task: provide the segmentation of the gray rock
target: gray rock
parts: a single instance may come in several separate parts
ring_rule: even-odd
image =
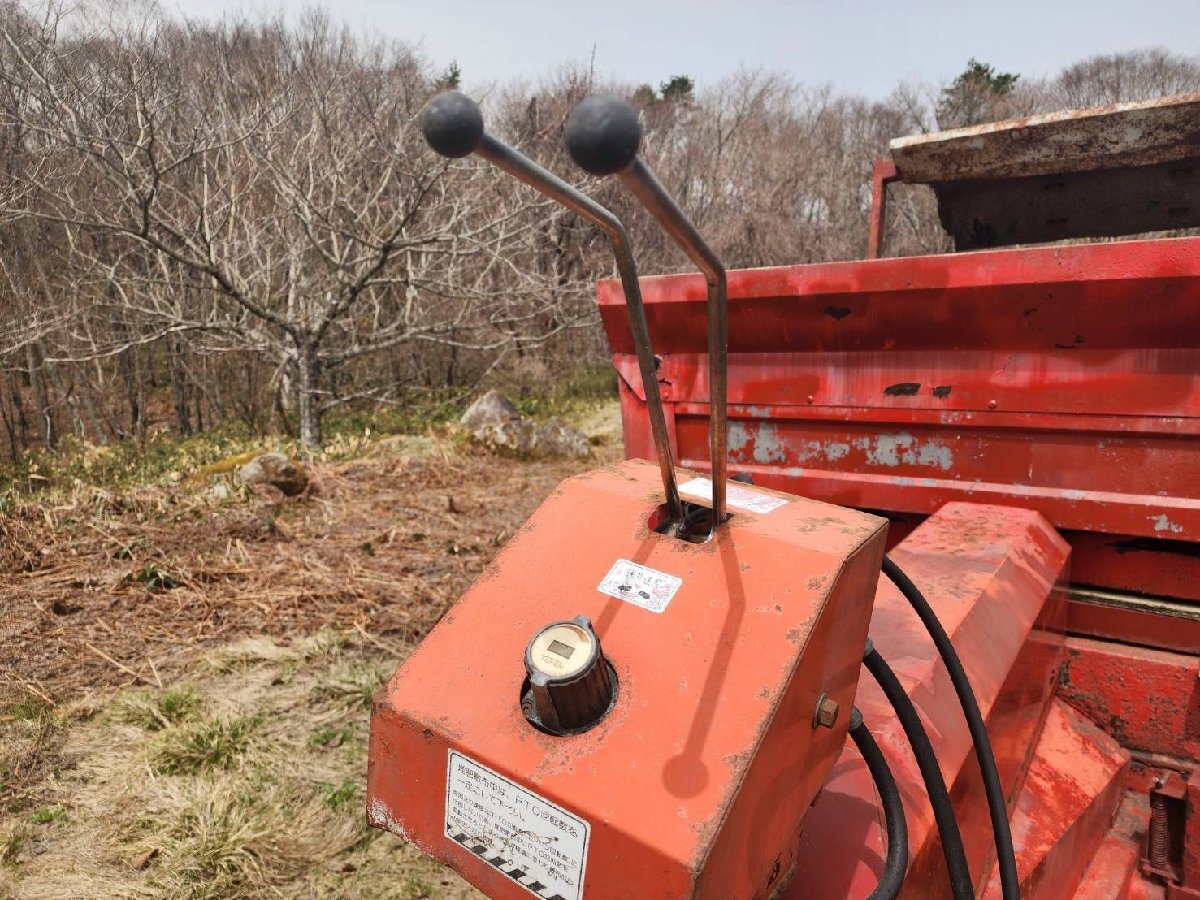
[[[215,483],[205,491],[203,492],[202,496],[209,501],[220,503],[230,499],[233,495],[233,491],[230,486],[226,481],[222,480]]]
[[[484,424],[468,432],[473,440],[493,450],[523,457],[567,456],[583,458],[589,455],[590,449],[586,436],[554,418],[544,423],[521,419]]]
[[[459,426],[471,432],[481,426],[520,420],[522,415],[507,398],[495,391],[489,391],[474,402],[459,419]]]
[[[490,391],[472,404],[459,421],[459,427],[475,442],[495,451],[523,457],[574,456],[585,457],[590,454],[589,440],[585,435],[554,417],[543,423],[523,418],[512,403],[495,391]]]
[[[237,477],[240,482],[247,485],[266,484],[273,486],[287,496],[295,496],[303,492],[310,482],[306,470],[284,454],[276,452],[269,452],[258,456],[240,468],[237,473]]]

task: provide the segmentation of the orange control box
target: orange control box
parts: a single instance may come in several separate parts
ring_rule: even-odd
[[[884,546],[886,522],[867,514],[750,486],[729,485],[729,520],[708,543],[694,544],[650,529],[662,501],[658,467],[636,460],[569,479],[560,485],[377,696],[372,717],[367,801],[370,823],[406,838],[494,898],[766,898],[790,875],[802,819],[843,747]],[[527,643],[544,625],[587,616],[618,682],[608,714],[589,730],[569,736],[549,735],[531,725],[520,706]],[[683,499],[700,503],[711,494],[711,482],[680,471]]]

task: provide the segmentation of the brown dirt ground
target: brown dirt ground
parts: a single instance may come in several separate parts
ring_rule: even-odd
[[[411,643],[421,638],[543,498],[563,478],[617,457],[615,449],[601,448],[591,460],[531,462],[457,453],[447,445],[436,445],[433,457],[417,459],[379,449],[368,457],[345,463],[313,466],[311,491],[297,498],[285,498],[272,489],[235,489],[223,500],[203,491],[142,490],[121,495],[99,492],[55,504],[26,504],[0,519],[0,710],[23,699],[54,705],[105,687],[157,683],[165,672],[191,658],[198,648],[226,643],[249,634],[292,636],[322,629],[359,630]]]
[[[0,897],[147,896],[163,897],[392,896],[407,900],[477,896],[458,879],[391,836],[366,829],[361,810],[370,696],[554,486],[566,476],[618,459],[619,445],[605,444],[589,460],[528,462],[457,451],[452,442],[433,440],[415,457],[408,442],[382,442],[353,462],[311,465],[312,489],[290,500],[272,490],[196,485],[89,494],[17,507],[0,518]],[[208,741],[228,746],[183,774],[164,763]]]

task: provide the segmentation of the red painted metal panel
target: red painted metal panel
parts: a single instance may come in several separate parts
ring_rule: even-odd
[[[884,233],[886,218],[887,185],[898,178],[895,164],[890,156],[876,160],[873,170],[872,202],[869,225],[869,232],[866,258],[871,259],[879,258],[882,254],[884,243]]]
[[[1055,587],[1066,577],[1067,547],[1041,517],[1026,510],[952,503],[930,518],[891,552],[893,557],[924,591],[961,654],[987,721],[1003,782],[1012,797],[1019,788],[1058,676],[1064,610]],[[990,822],[967,728],[944,667],[910,606],[887,580],[881,580],[875,599],[870,635],[881,653],[892,665],[931,733],[957,811],[974,874],[982,885],[989,874],[992,858]],[[858,754],[847,748],[805,824],[797,873],[785,898],[828,900],[868,896],[875,884],[885,848],[875,791]],[[863,672],[856,702],[889,760],[900,787],[909,824],[912,859],[906,897],[933,898],[948,896],[949,887],[931,813],[918,769],[892,709],[870,677]]]
[[[1013,504],[1037,510],[1062,529],[1182,542],[1200,542],[1200,298],[1200,238],[1041,248],[730,272],[730,427],[732,468],[751,472],[760,483],[833,502],[886,511],[928,514],[950,500]],[[671,276],[643,280],[663,395],[673,418],[680,462],[706,468],[708,396],[702,278]],[[599,306],[622,380],[628,455],[648,456],[644,418],[636,413],[641,394],[619,284],[604,281],[599,288]]]
[[[1022,897],[1028,900],[1059,900],[1073,895],[1082,880],[1090,859],[1104,842],[1124,794],[1129,756],[1115,741],[1061,701],[1055,701],[1038,742],[1032,764],[1013,813],[1012,825]],[[982,896],[987,900],[997,900],[1003,896],[997,868]]]
[[[1193,652],[1187,655],[1110,643],[1086,638],[1069,637],[1067,643],[1068,660],[1059,695],[1115,736],[1125,746],[1134,750],[1186,759],[1200,758],[1200,663]]]
[[[1068,532],[1063,535],[1072,546],[1072,579],[1083,585],[1102,586],[1116,590],[1196,601],[1200,599],[1200,544],[1187,541],[1139,538],[1130,535]],[[1200,636],[1196,636],[1190,647],[1200,647]],[[1130,637],[1133,643],[1148,643],[1135,637]],[[1110,633],[1096,636],[1113,637]],[[1164,644],[1164,649],[1174,649]]]
[[[1184,653],[1195,653],[1200,646],[1200,609],[1193,603],[1114,595],[1078,589],[1071,592],[1068,603],[1068,631],[1075,635],[1108,639],[1141,646]]]
[[[657,465],[625,463],[567,479],[545,502],[375,698],[367,781],[369,819],[454,867],[491,898],[525,898],[531,893],[497,849],[498,864],[445,833],[448,804],[447,756],[451,749],[538,795],[531,800],[545,820],[551,803],[587,823],[586,872],[576,868],[573,886],[591,898],[697,898],[765,897],[792,864],[801,822],[845,742],[884,542],[883,520],[796,497],[765,514],[741,510],[707,543],[695,544],[649,530],[662,498]],[[619,688],[611,713],[593,729],[567,737],[545,735],[526,722],[518,703],[526,642],[539,627],[574,614],[588,615],[618,676]],[[677,591],[658,612],[607,595],[596,589],[615,562],[623,558],[678,579]],[[828,729],[813,723],[821,695],[840,703],[841,713]],[[556,836],[537,835],[551,849]]]
[[[1117,814],[1113,827],[1091,862],[1078,889],[1073,896],[1073,900],[1131,900],[1135,896],[1143,896],[1141,886],[1145,885],[1138,873],[1138,865],[1142,852],[1149,815],[1147,797],[1133,789],[1126,796]]]

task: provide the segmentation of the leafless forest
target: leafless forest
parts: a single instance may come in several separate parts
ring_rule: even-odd
[[[488,166],[469,159],[449,164],[427,151],[415,122],[429,96],[460,81],[458,65],[439,72],[410,47],[349,33],[315,13],[296,26],[263,19],[192,23],[141,8],[7,6],[0,7],[0,440],[11,459],[69,436],[101,444],[167,426],[188,434],[240,419],[256,430],[294,430],[306,444],[319,444],[324,414],[346,404],[402,403],[416,393],[472,385],[492,374],[554,372],[605,353],[593,304],[593,281],[612,272],[605,241],[588,226]],[[679,270],[685,262],[611,184],[589,182],[570,166],[560,145],[564,118],[578,99],[598,90],[628,95],[644,112],[646,156],[730,266],[753,266],[855,258],[865,247],[871,166],[891,137],[1008,116],[1200,90],[1200,61],[1148,50],[1088,59],[1043,80],[973,62],[950,84],[903,84],[879,103],[767,71],[742,70],[712,85],[665,72],[662,86],[598,83],[584,64],[552,71],[536,84],[477,85],[464,58],[460,77],[483,102],[490,130],[597,196],[629,223],[642,273]],[[945,247],[929,197],[914,189],[898,191],[891,206],[889,254],[932,252]]]

